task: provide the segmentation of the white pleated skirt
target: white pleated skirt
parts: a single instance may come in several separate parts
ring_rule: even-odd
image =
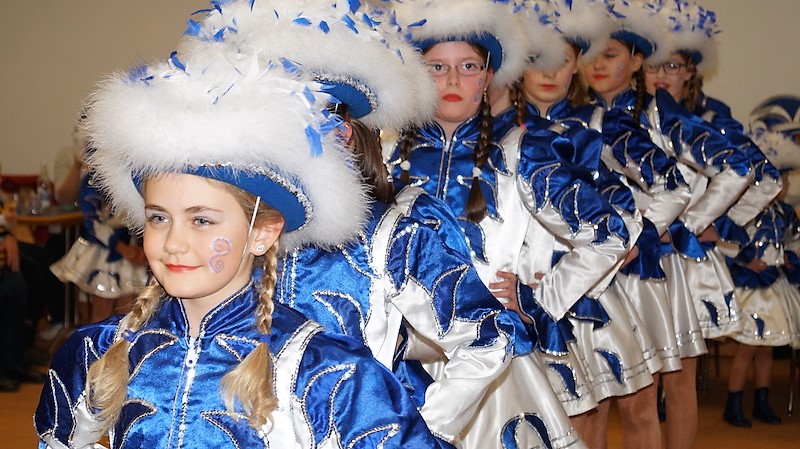
[[[137,266],[122,258],[113,262],[107,262],[108,250],[85,239],[79,238],[64,257],[50,266],[51,272],[63,282],[71,282],[83,291],[88,294],[110,299],[137,294],[146,284],[148,276],[145,266]]]

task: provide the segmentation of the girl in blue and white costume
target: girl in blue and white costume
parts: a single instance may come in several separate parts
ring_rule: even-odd
[[[645,85],[649,94],[655,94],[658,89],[664,89],[688,110],[701,117],[721,132],[737,147],[744,151],[753,167],[754,180],[744,193],[725,213],[715,220],[714,225],[720,239],[744,245],[750,240],[742,227],[754,218],[771,200],[780,188],[779,175],[763,154],[743,133],[742,127],[731,118],[715,114],[696,104],[696,98],[703,74],[714,67],[716,56],[714,37],[718,32],[714,13],[694,3],[678,0],[660,3],[659,15],[669,27],[670,35],[666,42],[669,47],[668,59],[663,64],[645,67]],[[694,446],[697,427],[696,354],[683,352],[684,369],[663,377],[666,408],[666,422],[667,448],[672,449],[688,449]],[[694,302],[696,313],[702,318],[698,323],[703,331],[711,336],[720,323],[715,317],[721,315],[712,304]],[[738,323],[738,315],[730,315],[723,309],[722,317],[730,316],[723,327],[730,327]],[[710,241],[702,243],[707,250],[715,246],[721,252],[725,248],[719,242]]]
[[[404,199],[417,192],[410,210],[395,205],[394,193],[382,160],[379,137],[374,128],[398,128],[420,123],[432,116],[435,105],[435,87],[417,50],[404,41],[392,30],[383,30],[360,11],[343,1],[335,5],[309,1],[259,1],[252,5],[246,0],[224,4],[199,25],[199,34],[214,35],[226,27],[236,27],[236,39],[242,39],[242,47],[258,47],[260,57],[269,59],[288,58],[297,69],[312,73],[338,101],[334,108],[340,120],[343,139],[351,149],[373,196],[367,220],[356,241],[333,247],[308,246],[284,248],[279,257],[275,300],[296,309],[332,331],[358,339],[371,350],[374,356],[402,379],[434,434],[453,443],[471,420],[488,386],[508,368],[514,344],[525,354],[533,349],[521,320],[511,311],[505,310],[482,283],[475,270],[454,217],[445,205],[418,188],[409,187],[403,194]],[[419,367],[419,356],[427,360],[443,360],[443,376],[434,382]],[[415,352],[419,340],[426,342],[426,353]],[[341,59],[341,48],[349,48],[350,56]],[[437,230],[427,225],[436,219]],[[491,445],[488,435],[482,444]]]
[[[781,191],[774,201],[746,227],[750,240],[735,257],[727,259],[736,287],[736,293],[741,305],[743,327],[741,332],[732,336],[739,344],[731,365],[728,383],[728,399],[722,416],[725,421],[736,427],[751,427],[751,422],[744,415],[742,404],[743,390],[746,384],[749,367],[753,364],[754,394],[753,418],[769,424],[781,424],[781,418],[776,415],[768,403],[771,375],[773,347],[788,345],[795,349],[800,348],[800,293],[787,277],[787,267],[790,275],[800,267],[800,222],[793,207],[783,202],[790,183],[785,182]],[[750,117],[750,135],[769,157],[774,166],[786,173],[800,166],[800,98],[791,96],[778,96],[766,100],[756,107]]]
[[[652,67],[645,77],[648,92],[652,94],[659,88],[666,89],[688,110],[699,116],[721,132],[737,147],[747,154],[754,171],[753,182],[736,202],[714,224],[721,240],[734,242],[744,245],[749,241],[743,227],[767,206],[781,189],[780,175],[760,149],[746,136],[742,125],[731,116],[730,109],[720,101],[706,97],[702,92],[702,84],[705,74],[714,70],[717,62],[715,35],[720,32],[713,12],[696,3],[683,0],[672,0],[661,4],[660,14],[670,26],[670,55],[663,67]],[[716,304],[707,301],[696,303],[701,324],[708,339],[724,334],[726,328],[736,328],[735,317],[731,315],[730,324],[726,323],[724,309],[722,314]]]
[[[94,183],[92,169],[83,164],[88,170],[82,170],[78,194],[78,201],[83,217],[80,237],[72,246],[66,255],[51,265],[50,269],[59,280],[72,283],[89,296],[90,309],[89,322],[96,322],[106,318],[120,310],[127,310],[133,298],[146,285],[148,276],[142,250],[125,225],[123,218],[113,213],[107,199]],[[85,132],[83,116],[77,126],[80,132]],[[85,148],[81,157],[85,158],[92,148]]]
[[[542,114],[563,126],[574,128],[592,127],[601,132],[602,153],[590,154],[587,146],[575,146],[584,166],[600,167],[597,178],[602,190],[610,195],[621,216],[634,221],[640,215],[627,183],[632,184],[650,202],[640,207],[645,217],[646,231],[638,237],[636,251],[631,254],[623,272],[617,273],[613,283],[598,297],[611,317],[611,325],[596,329],[576,323],[576,328],[584,330],[578,337],[578,345],[595,375],[594,391],[599,400],[617,396],[622,419],[626,424],[625,447],[660,447],[658,418],[655,413],[655,389],[651,375],[659,371],[680,369],[680,365],[669,303],[659,263],[659,236],[679,214],[689,200],[689,191],[678,172],[675,160],[663,153],[625,112],[618,110],[605,111],[602,107],[585,105],[577,76],[580,56],[590,60],[605,49],[611,26],[603,4],[580,2],[563,3],[552,1],[543,7],[538,3],[539,20],[550,23],[560,31],[568,46],[565,50],[566,63],[557,71],[548,73],[530,69],[518,89],[518,114],[525,118]],[[589,418],[585,438],[594,448],[606,445],[606,432],[609,401],[605,401]],[[608,354],[611,347],[622,362],[622,369],[615,373]]]
[[[551,321],[563,317],[583,295],[596,283],[594,279],[553,275],[538,280],[535,297],[543,307],[533,310],[526,307],[533,305],[531,288],[517,280],[517,274],[533,274],[519,268],[530,264],[523,258],[531,254],[524,248],[530,227],[543,223],[556,235],[567,237],[576,245],[575,251],[564,257],[564,265],[577,264],[587,270],[608,271],[625,255],[630,238],[623,221],[596,191],[590,176],[584,170],[572,171],[571,165],[555,154],[560,151],[571,154],[573,149],[569,140],[545,129],[526,133],[520,128],[502,123],[495,128],[484,95],[490,83],[503,86],[517,79],[527,60],[525,45],[514,32],[515,23],[511,7],[503,2],[470,1],[458,3],[413,1],[395,5],[398,21],[415,24],[408,29],[412,40],[421,48],[439,90],[439,107],[434,122],[402,137],[390,159],[396,181],[420,186],[445,201],[457,216],[470,245],[475,265],[485,284],[513,308],[517,298],[530,299],[521,306],[538,323],[544,315]],[[499,392],[517,390],[518,412],[531,416],[538,413],[547,424],[549,414],[562,407],[555,398],[544,402],[537,391],[551,390],[536,356],[514,358],[510,369],[513,376],[501,380],[497,389],[484,400],[479,418],[486,419],[497,410],[504,412],[509,409]],[[469,430],[469,438],[479,447],[480,429],[476,422]],[[540,332],[540,344],[548,345],[555,340]],[[553,431],[555,445],[562,446],[564,438]],[[577,211],[574,204],[592,206]]]
[[[245,52],[221,33],[211,40],[191,36],[167,62],[109,78],[94,96],[89,122],[90,136],[97,149],[89,160],[117,209],[128,214],[134,229],[144,229],[144,249],[154,276],[153,284],[135,301],[132,313],[77,330],[54,358],[34,420],[43,448],[92,448],[107,430],[112,447],[277,447],[316,448],[367,447],[449,447],[432,435],[401,385],[358,341],[330,333],[290,308],[273,302],[279,237],[285,246],[346,244],[357,236],[366,216],[366,192],[348,154],[324,108],[332,99],[319,85],[297,71],[287,73],[280,62],[260,62],[257,52]]]

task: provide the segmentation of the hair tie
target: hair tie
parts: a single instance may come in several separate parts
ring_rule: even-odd
[[[271,340],[271,335],[266,333],[262,333],[257,339],[259,343],[263,343],[267,345],[268,347]]]
[[[411,165],[410,161],[406,160],[403,160],[400,165],[400,168],[404,171],[409,171],[411,167]]]
[[[122,333],[121,337],[130,343],[132,343],[135,338],[136,338],[137,334],[137,333],[129,329],[127,329]]]
[[[482,172],[481,168],[475,166],[472,168],[472,172],[473,178],[478,178],[481,176]]]

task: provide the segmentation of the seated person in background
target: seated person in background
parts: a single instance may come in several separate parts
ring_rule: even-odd
[[[13,207],[5,207],[0,199],[0,206],[3,212],[0,218],[0,307],[2,311],[0,315],[0,392],[14,391],[18,389],[20,382],[42,382],[45,376],[29,367],[25,361],[24,352],[27,346],[26,341],[26,323],[28,327],[32,324],[26,321],[26,300],[27,290],[25,281],[20,271],[20,256],[18,242],[8,230],[16,224],[16,215]]]

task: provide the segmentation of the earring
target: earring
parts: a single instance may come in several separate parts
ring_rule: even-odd
[[[265,248],[264,244],[260,244],[254,249],[258,252],[262,252],[266,249]]]

